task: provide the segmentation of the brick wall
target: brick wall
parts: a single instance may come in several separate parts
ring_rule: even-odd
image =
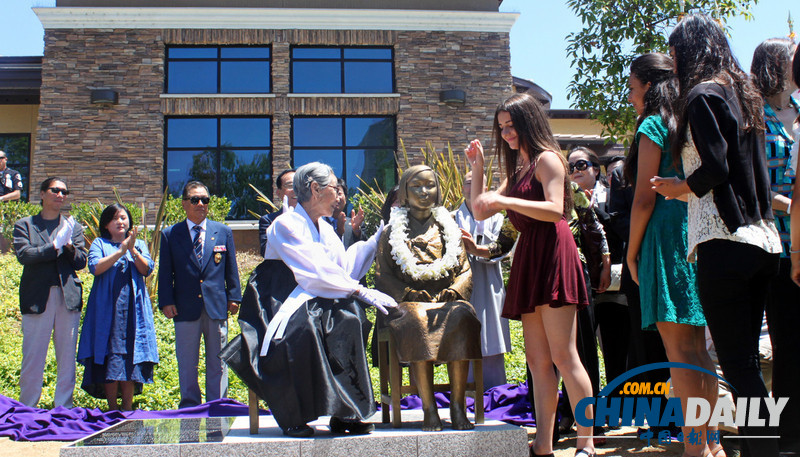
[[[45,51],[42,68],[41,103],[39,113],[36,147],[31,160],[31,188],[35,190],[46,177],[56,175],[64,177],[73,193],[71,201],[113,200],[112,186],[117,187],[125,200],[145,203],[153,210],[160,199],[163,179],[163,124],[159,96],[163,89],[164,49],[160,30],[74,30],[52,29],[45,32]],[[119,104],[112,107],[96,107],[89,102],[91,88],[109,88],[119,92]]]
[[[397,116],[397,137],[403,140],[413,161],[419,161],[419,150],[428,140],[440,151],[450,143],[458,157],[469,140],[478,137],[488,143],[495,106],[511,92],[509,37],[505,33],[299,30],[163,30],[47,29],[36,149],[32,158],[32,188],[53,173],[64,177],[75,194],[74,201],[112,200],[112,186],[117,186],[126,201],[145,202],[153,210],[163,189],[163,115],[266,114],[273,116],[273,167],[276,173],[290,165],[290,116],[298,114],[384,114]],[[164,46],[171,44],[272,44],[273,98],[160,98],[163,88]],[[289,97],[289,52],[291,44],[350,45],[394,45],[397,97],[354,98],[350,97]],[[89,103],[90,89],[103,87],[119,91],[120,103],[112,107],[96,107]],[[463,89],[467,95],[464,105],[453,106],[438,102],[440,90]]]

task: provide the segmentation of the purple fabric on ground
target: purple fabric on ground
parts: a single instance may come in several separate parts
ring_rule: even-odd
[[[119,412],[102,413],[99,409],[71,408],[57,407],[51,410],[47,410],[29,407],[13,399],[0,395],[0,436],[6,436],[14,440],[37,441],[72,441],[80,439],[123,420],[125,416]]]
[[[117,423],[127,418],[132,419],[183,418],[245,416],[248,412],[248,406],[230,399],[220,399],[191,408],[161,411],[103,412],[97,409],[59,407],[49,410],[28,407],[13,399],[0,395],[0,436],[7,436],[13,440],[34,441],[72,441],[80,439]],[[506,385],[494,387],[486,391],[483,398],[486,418],[502,421],[517,425],[533,426],[534,422],[530,404],[527,399],[528,386],[524,383],[517,385]],[[401,400],[401,409],[421,409],[421,402],[418,396],[407,396]],[[438,408],[449,408],[449,393],[436,393],[435,398]],[[474,410],[473,398],[467,397],[467,408]],[[261,414],[269,413],[262,410]]]

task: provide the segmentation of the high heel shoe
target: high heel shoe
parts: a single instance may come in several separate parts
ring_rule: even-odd
[[[588,448],[586,448],[578,450],[575,454],[575,457],[596,457],[596,453],[587,449]]]

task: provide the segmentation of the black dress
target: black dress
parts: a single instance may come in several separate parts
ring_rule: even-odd
[[[223,350],[220,356],[248,387],[267,403],[279,426],[284,429],[305,424],[322,416],[336,416],[343,419],[363,420],[374,414],[376,409],[365,352],[367,338],[371,325],[360,302],[354,299],[333,299],[315,298],[307,301],[290,317],[285,334],[281,340],[273,339],[267,356],[259,357],[261,345],[269,322],[297,284],[291,270],[281,260],[265,260],[252,273],[243,297],[239,318],[242,334],[233,339]]]

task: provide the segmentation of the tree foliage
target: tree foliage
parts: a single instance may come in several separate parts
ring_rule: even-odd
[[[568,95],[574,102],[573,107],[593,112],[593,116],[603,127],[603,134],[609,136],[611,141],[629,142],[629,134],[635,126],[636,114],[627,100],[629,66],[636,56],[649,52],[668,52],[668,35],[684,12],[703,12],[717,18],[723,25],[730,18],[740,15],[752,19],[751,8],[758,0],[657,0],[567,0],[567,4],[582,21],[582,29],[567,36],[567,52],[575,72],[572,82],[568,85]]]

